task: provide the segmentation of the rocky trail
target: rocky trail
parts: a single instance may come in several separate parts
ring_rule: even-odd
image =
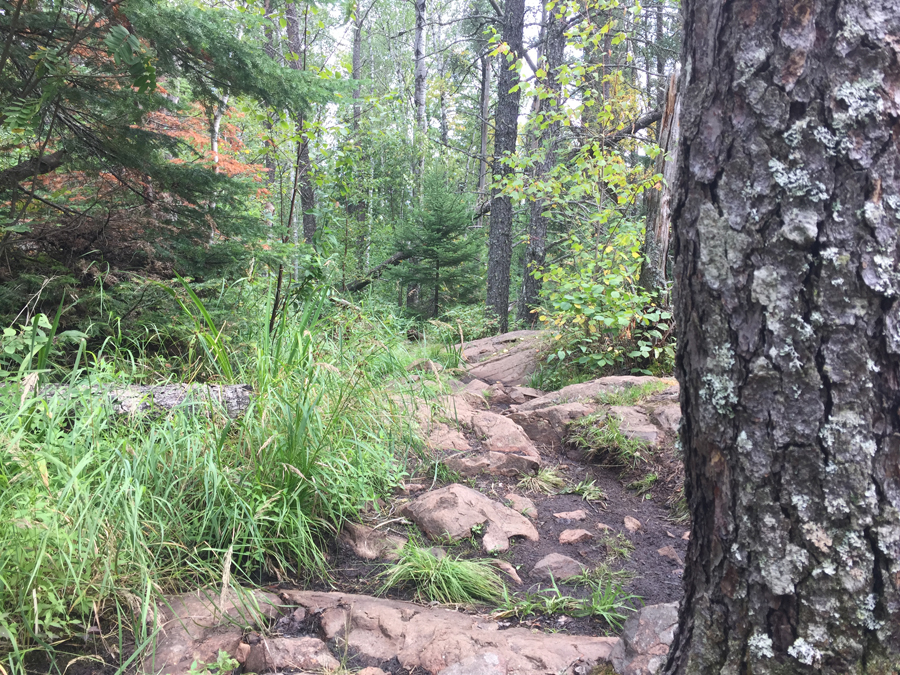
[[[435,383],[439,395],[409,397],[431,457],[392,499],[370,505],[361,522],[347,524],[328,550],[333,579],[304,591],[285,583],[246,593],[198,592],[169,599],[154,618],[160,630],[155,651],[139,666],[142,673],[187,673],[194,661],[212,663],[222,649],[239,661],[238,672],[359,673],[366,675],[515,675],[611,673],[642,675],[656,672],[665,659],[676,621],[689,526],[674,515],[681,486],[680,463],[673,450],[679,415],[677,382],[649,377],[606,377],[546,393],[527,386],[545,335],[536,331],[520,331],[465,344],[462,351],[467,367],[448,381],[440,366],[427,360],[413,365],[412,383]],[[509,589],[501,606],[437,606],[418,595],[416,588],[400,586],[383,593],[383,572],[408,543],[428,549],[433,556],[492,561]],[[596,588],[618,588],[620,612],[629,618],[622,628],[576,608],[589,607]]]

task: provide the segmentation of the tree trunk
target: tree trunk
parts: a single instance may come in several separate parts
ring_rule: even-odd
[[[490,78],[491,70],[490,57],[486,54],[481,57],[481,77],[480,110],[481,115],[480,124],[480,156],[477,193],[479,202],[483,202],[487,200],[485,192],[488,163],[487,158],[490,94]],[[483,215],[479,214],[477,222],[479,228],[483,227]]]
[[[501,180],[512,175],[512,169],[503,163],[504,158],[515,153],[520,96],[520,90],[510,91],[518,82],[518,75],[514,67],[515,59],[522,57],[523,47],[524,0],[506,0],[502,38],[509,48],[510,60],[500,59],[498,83],[498,97],[495,118],[495,136],[492,174],[501,176]],[[498,321],[500,333],[507,331],[508,323],[511,255],[512,251],[511,243],[513,212],[510,196],[502,196],[501,186],[495,186],[492,191],[489,239],[487,287],[487,311],[495,316]]]
[[[879,0],[685,0],[686,34],[679,181],[673,210],[678,341],[677,374],[681,383],[686,489],[693,520],[679,629],[666,667],[666,673],[894,674],[900,661],[900,276],[897,265],[900,230],[900,87],[896,36],[900,34],[900,12]]]
[[[659,190],[650,190],[648,197],[648,209],[643,250],[644,258],[639,277],[639,284],[644,290],[656,295],[665,291],[667,283],[667,267],[669,255],[671,208],[672,192],[677,182],[677,152],[680,129],[680,118],[681,98],[678,94],[678,79],[676,74],[671,74],[662,118],[659,124],[658,144],[661,150],[656,160],[655,172],[663,175],[664,181]],[[667,298],[660,298],[663,302],[667,303]]]
[[[544,214],[546,206],[543,200],[537,198],[531,206],[528,244],[526,248],[523,275],[522,301],[519,308],[518,318],[522,321],[533,325],[538,317],[532,312],[538,305],[542,281],[534,276],[535,271],[542,268],[545,260],[548,219]],[[557,18],[555,11],[549,11],[546,17],[545,41],[543,51],[545,59],[544,67],[548,74],[546,86],[555,93],[556,106],[559,106],[561,90],[555,71],[562,65],[566,41],[565,22]],[[554,121],[541,131],[538,143],[546,149],[543,159],[535,165],[533,176],[539,180],[556,165],[560,130],[560,122]],[[539,113],[544,105],[550,106],[549,99],[537,99],[535,114]]]
[[[357,83],[353,93],[354,100],[352,113],[353,117],[352,122],[352,131],[358,131],[361,114],[360,104],[361,92],[361,87],[360,82],[361,78],[362,56],[362,22],[361,9],[358,2],[355,7],[354,26],[352,56],[352,70],[351,77]]]
[[[425,56],[426,0],[414,0],[415,8],[415,27],[414,50],[415,65],[414,76],[414,101],[416,116],[416,146],[417,158],[416,173],[418,178],[416,188],[418,193],[421,197],[421,180],[424,172],[426,121],[425,113],[426,97],[426,82],[427,78]]]
[[[302,215],[302,226],[303,238],[306,243],[312,244],[316,231],[315,200],[315,192],[311,176],[312,166],[309,153],[309,139],[303,135],[304,118],[302,112],[296,115],[297,151],[297,177],[296,184],[299,192]],[[289,64],[294,70],[306,70],[306,49],[307,29],[304,18],[302,33],[295,3],[288,3],[285,8],[287,21],[288,44],[293,56]],[[295,241],[299,240],[299,228],[292,221],[289,225],[294,233]]]

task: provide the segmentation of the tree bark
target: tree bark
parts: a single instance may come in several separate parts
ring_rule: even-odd
[[[421,180],[424,172],[426,121],[425,111],[426,99],[426,84],[427,78],[425,53],[426,0],[414,0],[415,10],[414,57],[415,61],[414,78],[414,101],[416,117],[416,148],[417,156],[416,173],[418,177],[417,184],[417,192],[421,197]]]
[[[481,86],[479,107],[481,116],[480,121],[480,156],[477,193],[480,202],[488,201],[485,193],[488,163],[487,158],[490,94],[490,81],[491,67],[489,55],[485,54],[481,58]],[[483,225],[483,214],[478,214],[477,223],[480,229]]]
[[[526,248],[523,275],[522,301],[518,313],[519,320],[533,325],[538,318],[532,312],[538,305],[542,283],[541,279],[534,276],[534,272],[543,267],[545,260],[548,219],[544,214],[546,206],[542,199],[536,199],[531,206],[528,243]],[[548,74],[546,85],[549,90],[555,92],[555,96],[543,100],[537,98],[534,113],[539,113],[544,105],[551,105],[548,101],[555,98],[557,108],[560,103],[561,89],[555,71],[562,65],[566,42],[565,21],[556,17],[555,11],[547,13],[543,52],[545,59],[543,66]],[[533,176],[539,180],[556,165],[560,131],[560,121],[553,121],[539,133],[539,143],[545,150],[544,156],[535,166]]]
[[[502,161],[516,152],[517,126],[521,90],[509,91],[518,83],[518,75],[514,65],[523,52],[524,0],[506,0],[502,38],[509,48],[509,59],[500,59],[498,82],[498,97],[495,118],[495,136],[492,173],[504,179],[512,176],[513,170]],[[493,188],[490,220],[486,306],[488,312],[497,318],[500,333],[506,332],[508,325],[512,227],[513,211],[510,197],[502,195],[502,186],[497,185]]]
[[[900,270],[900,70],[896,37],[900,32],[900,12],[886,0],[685,0],[686,35],[679,179],[673,215],[678,339],[677,374],[681,384],[686,489],[693,520],[679,628],[665,673],[843,674],[894,673],[900,663]]]
[[[678,94],[678,76],[673,73],[670,77],[662,118],[659,124],[658,144],[661,151],[656,161],[655,172],[662,175],[664,180],[659,190],[651,190],[648,197],[648,208],[643,249],[643,261],[639,277],[639,285],[650,294],[658,295],[666,290],[667,282],[667,267],[669,256],[671,208],[672,192],[677,182],[677,152],[680,129],[680,114],[681,100]],[[661,298],[662,302],[667,303],[667,298]]]

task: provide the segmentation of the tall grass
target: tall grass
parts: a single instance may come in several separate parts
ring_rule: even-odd
[[[176,411],[161,417],[116,417],[86,385],[126,385],[137,372],[153,373],[142,353],[125,349],[125,339],[108,341],[97,351],[80,352],[76,368],[54,372],[53,378],[71,385],[68,395],[27,397],[12,379],[0,391],[0,671],[23,674],[26,655],[33,650],[51,651],[69,639],[114,625],[129,626],[138,645],[144,644],[154,631],[152,607],[161,594],[220,583],[229,576],[239,582],[266,578],[283,579],[328,574],[321,545],[344,518],[351,517],[367,502],[384,495],[403,478],[406,456],[416,447],[410,414],[383,389],[391,378],[404,378],[408,355],[385,343],[374,325],[348,327],[326,313],[322,296],[281,312],[272,332],[269,327],[270,290],[255,286],[252,307],[262,308],[242,333],[227,336],[195,293],[181,307],[200,316],[194,325],[207,360],[190,366],[205,378],[222,383],[243,382],[254,386],[253,402],[242,418],[230,421],[221,411],[191,417]],[[120,630],[118,650],[126,652],[127,631]]]

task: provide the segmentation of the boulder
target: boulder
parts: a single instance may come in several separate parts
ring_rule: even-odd
[[[400,513],[414,522],[432,539],[448,538],[455,540],[471,536],[473,527],[485,525],[482,543],[484,550],[490,553],[508,550],[510,537],[522,536],[531,541],[538,541],[538,532],[526,517],[470,488],[457,484],[453,484],[444,488],[426,493],[404,507]]]
[[[621,640],[613,649],[612,662],[615,672],[621,675],[654,675],[659,672],[665,663],[678,621],[678,603],[669,603],[649,606],[643,608],[625,622]]]
[[[221,649],[236,658],[247,658],[246,650],[239,649],[244,631],[277,618],[282,612],[278,596],[258,591],[245,591],[241,593],[229,588],[223,595],[218,589],[203,589],[175,596],[167,596],[158,606],[155,616],[148,617],[153,629],[160,628],[155,638],[155,645],[148,649],[138,668],[139,673],[148,675],[161,673],[180,675],[187,673],[194,662],[214,663]]]
[[[370,560],[382,559],[392,561],[398,560],[400,552],[407,543],[406,538],[397,535],[393,535],[361,524],[346,522],[343,526],[338,540],[352,549],[356,555],[363,559]]]
[[[278,637],[274,638],[263,638],[256,644],[251,646],[244,665],[244,672],[263,673],[286,669],[315,671],[334,670],[340,666],[340,662],[332,655],[323,641],[313,637],[285,638]]]
[[[283,591],[283,601],[304,607],[309,613],[335,613],[336,619],[329,622],[325,639],[333,642],[337,653],[351,652],[360,666],[381,667],[394,673],[397,666],[387,667],[389,661],[408,671],[419,669],[430,675],[476,673],[487,675],[495,664],[503,674],[546,675],[571,672],[577,667],[607,663],[619,639],[613,638],[537,633],[522,627],[501,630],[497,623],[480,617],[440,608],[427,608],[409,603],[349,594],[308,591]],[[459,664],[460,670],[447,670]]]
[[[504,386],[499,382],[490,386],[486,393],[490,405],[506,405],[514,402],[508,394]]]
[[[627,406],[612,406],[609,410],[610,414],[619,419],[619,431],[626,437],[643,441],[651,445],[656,445],[660,439],[660,430],[652,423],[647,415],[637,407]]]
[[[518,424],[533,442],[554,449],[561,447],[565,438],[567,425],[575,420],[590,414],[596,410],[596,406],[589,403],[574,402],[549,406],[532,410],[523,410],[519,409],[509,414],[509,419]]]
[[[463,350],[463,357],[470,365],[468,374],[492,384],[498,382],[507,385],[522,385],[531,374],[536,371],[539,363],[540,350],[546,335],[544,331],[516,331],[498,336],[486,338],[467,343]]]
[[[652,415],[655,422],[663,431],[673,434],[677,434],[682,415],[680,405],[672,404],[658,407],[653,411]]]
[[[587,568],[581,563],[567,556],[557,553],[551,553],[540,560],[532,570],[531,574],[532,578],[549,580],[564,581],[568,579],[579,575],[585,572]]]
[[[599,394],[612,393],[624,389],[649,383],[662,381],[674,387],[678,386],[676,381],[668,380],[647,376],[609,376],[596,379],[588,382],[566,386],[557,391],[549,393],[520,405],[516,406],[516,411],[534,410],[557,404],[578,401],[587,401],[595,399]]]
[[[521,428],[512,420],[492,412],[478,412],[472,419],[472,426],[474,430],[483,440],[484,445],[487,450],[495,452],[510,452],[531,457],[540,462],[540,455],[532,442]]]

